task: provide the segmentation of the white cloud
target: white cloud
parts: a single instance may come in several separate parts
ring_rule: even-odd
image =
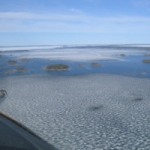
[[[69,10],[76,13],[82,13],[82,14],[84,13],[80,10],[72,8],[72,9]]]
[[[51,13],[47,14],[38,14],[23,12],[0,12],[0,18],[3,19],[33,19],[48,20],[67,20],[80,19],[81,16],[80,15],[76,15],[60,14],[55,14]]]
[[[150,31],[150,19],[149,17],[127,16],[122,16],[110,17],[112,16],[107,17],[89,16],[85,14],[80,13],[66,14],[56,14],[52,13],[48,14],[39,14],[23,12],[0,12],[0,32],[89,32],[110,33],[116,33],[129,32],[146,33]],[[75,9],[74,9],[71,11],[79,11]]]
[[[71,21],[76,20],[74,21],[79,21],[84,20],[82,21],[92,20],[105,21],[122,22],[126,22],[131,21],[129,22],[142,21],[150,21],[150,18],[148,17],[144,17],[126,16],[106,17],[91,16],[83,14],[58,14],[54,13],[44,14],[38,14],[23,12],[0,12],[0,18],[3,19],[34,19],[38,20],[36,19],[45,20],[66,20]],[[81,12],[80,10],[72,9],[70,10],[72,11]]]

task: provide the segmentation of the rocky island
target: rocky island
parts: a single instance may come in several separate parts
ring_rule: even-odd
[[[101,67],[102,65],[98,63],[93,63],[95,62],[91,63],[91,66]]]
[[[144,63],[150,63],[150,59],[146,59],[141,61]]]
[[[7,64],[14,65],[15,65],[19,63],[15,60],[9,60],[8,59]]]
[[[53,65],[49,65],[45,67],[45,70],[49,70],[60,71],[66,70],[70,67],[68,65],[62,64],[51,64]]]
[[[26,68],[20,67],[22,68],[17,68],[16,71],[18,72],[22,72],[26,71]]]

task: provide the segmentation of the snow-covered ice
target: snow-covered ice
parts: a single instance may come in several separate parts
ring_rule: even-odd
[[[31,58],[44,58],[54,60],[81,61],[100,60],[123,60],[123,58],[117,57],[121,54],[128,55],[141,55],[145,54],[149,52],[147,48],[149,48],[150,47],[145,47],[145,45],[134,45],[136,46],[129,45],[131,46],[124,45],[116,46],[118,47],[104,46],[105,47],[101,46],[71,46],[73,47],[65,46],[32,46],[8,47],[0,47],[0,53],[1,51],[3,55],[8,56],[14,56],[18,58],[26,58],[24,57]],[[142,48],[146,48],[147,49],[142,49]]]
[[[98,150],[102,149],[106,150],[115,149],[119,150],[126,149],[134,150],[139,148],[146,150],[150,149],[150,91],[149,93],[150,85],[150,79],[135,78],[116,75],[102,74],[93,74],[89,75],[67,76],[38,75],[18,76],[0,77],[0,89],[6,89],[8,94],[5,100],[0,100],[0,111],[1,111],[12,117],[32,130],[54,146],[61,150]]]

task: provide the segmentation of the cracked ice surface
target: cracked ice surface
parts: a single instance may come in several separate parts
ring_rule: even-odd
[[[63,76],[38,75],[22,76],[4,77],[0,78],[0,89],[7,89],[8,94],[5,100],[0,100],[0,110],[9,115],[29,128],[34,132],[59,149],[64,150],[92,150],[98,150],[102,149],[106,150],[115,149],[127,149],[134,150],[140,148],[146,150],[150,149],[150,91],[149,93],[150,85],[150,79],[133,78],[116,75],[100,74],[93,75]]]

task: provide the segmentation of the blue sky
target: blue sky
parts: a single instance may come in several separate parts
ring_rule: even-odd
[[[141,44],[148,44],[150,40],[150,0],[0,0],[0,46],[23,45],[52,45],[75,44]]]

